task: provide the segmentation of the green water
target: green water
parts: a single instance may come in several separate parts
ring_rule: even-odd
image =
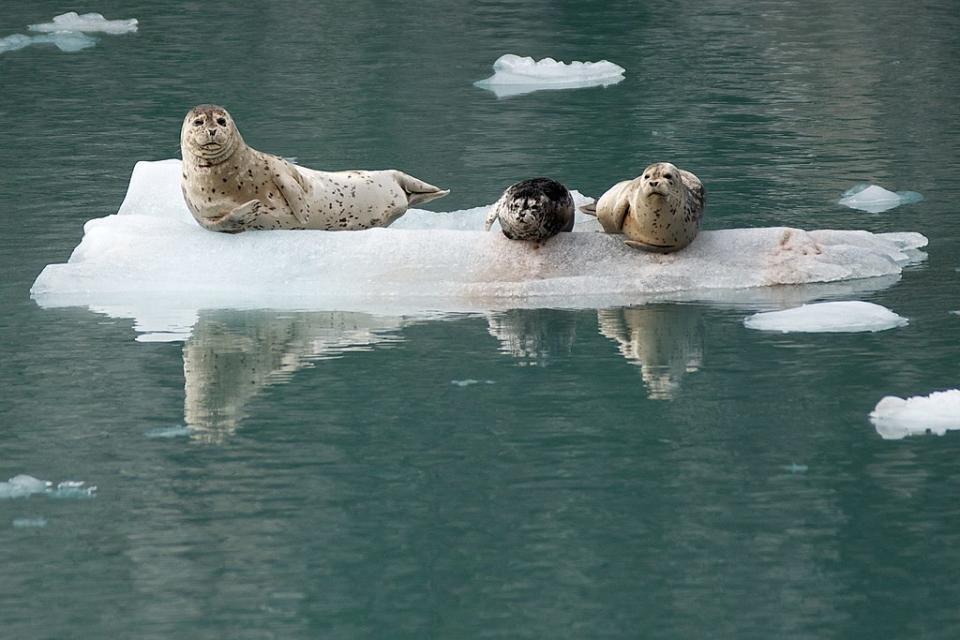
[[[959,433],[885,441],[866,417],[883,395],[923,395],[960,385],[960,243],[960,15],[954,2],[588,2],[262,3],[244,8],[184,1],[98,3],[82,10],[141,20],[138,34],[99,37],[96,47],[69,54],[39,44],[0,57],[0,339],[0,482],[18,474],[97,485],[93,499],[0,499],[0,638],[957,638],[960,634]],[[909,326],[875,334],[765,334],[742,327],[748,304],[684,304],[583,311],[540,309],[422,319],[328,312],[204,310],[186,342],[138,342],[132,322],[84,309],[39,309],[28,290],[45,264],[67,261],[86,220],[116,212],[135,161],[176,157],[181,117],[192,104],[210,101],[230,107],[250,145],[323,169],[399,167],[454,192],[432,208],[450,210],[487,204],[514,180],[545,174],[594,197],[652,160],[667,159],[698,173],[710,192],[706,228],[787,226],[921,232],[931,238],[926,261],[854,295],[909,317]],[[612,60],[628,70],[617,86],[498,98],[471,85],[507,52],[568,60]],[[861,181],[924,194],[925,201],[873,215],[836,206],[840,193]],[[3,4],[0,38],[75,7],[37,0]]]

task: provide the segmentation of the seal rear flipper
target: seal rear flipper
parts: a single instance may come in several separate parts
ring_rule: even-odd
[[[444,196],[450,193],[449,189],[442,189],[413,177],[401,171],[393,170],[394,177],[401,189],[407,194],[408,206],[425,203]]]
[[[596,208],[597,203],[598,202],[594,201],[580,206],[579,209],[584,214],[596,217],[597,213]]]
[[[627,240],[623,243],[633,248],[653,253],[670,253],[678,250],[678,248],[674,246],[649,244],[631,240]]]

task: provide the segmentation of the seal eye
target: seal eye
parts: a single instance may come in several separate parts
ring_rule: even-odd
[[[649,174],[647,174],[642,177],[645,179],[649,179]]]
[[[193,120],[193,125],[196,126],[201,126],[203,123],[203,119],[198,119],[200,118]]]
[[[663,177],[668,180],[672,180],[673,177],[672,174],[666,173]]]
[[[226,122],[225,118],[221,117],[217,118],[217,123],[222,126],[226,126]]]

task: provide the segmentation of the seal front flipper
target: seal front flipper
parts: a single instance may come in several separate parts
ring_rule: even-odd
[[[273,182],[286,202],[291,213],[300,225],[307,225],[311,211],[309,206],[310,198],[310,187],[296,167],[287,161],[280,158],[275,158],[276,169],[274,173]]]
[[[492,206],[485,219],[484,231],[490,231],[494,222],[498,220],[500,212],[500,208],[502,205],[502,198]]]
[[[399,170],[392,170],[394,178],[402,190],[407,194],[408,206],[425,203],[444,196],[451,192],[447,189],[442,189],[413,177]]]
[[[211,231],[227,233],[238,233],[253,228],[274,228],[270,226],[262,227],[257,224],[260,220],[262,203],[258,200],[251,200],[237,207],[218,218],[209,218],[198,220],[203,228]]]
[[[648,244],[642,242],[627,240],[623,243],[633,248],[645,251],[645,252],[658,253],[664,254],[673,252],[677,250],[677,247],[673,246]]]

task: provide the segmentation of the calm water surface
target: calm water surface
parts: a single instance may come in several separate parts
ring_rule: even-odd
[[[141,21],[138,34],[99,37],[97,46],[73,54],[38,45],[0,56],[0,324],[0,481],[21,473],[53,481],[82,480],[99,488],[89,499],[0,499],[0,636],[7,638],[957,638],[960,634],[959,433],[885,441],[866,418],[883,395],[922,395],[960,383],[960,243],[960,15],[954,2],[709,2],[695,8],[663,3],[502,2],[320,3],[291,0],[239,8],[188,1],[104,2],[83,9]],[[180,120],[191,105],[208,100],[228,105],[251,145],[321,169],[399,167],[455,191],[432,208],[449,210],[488,204],[515,179],[546,174],[593,196],[654,160],[668,159],[697,172],[711,191],[706,228],[769,226],[917,231],[929,236],[928,258],[896,279],[803,295],[876,301],[911,319],[908,327],[876,334],[773,335],[746,330],[741,319],[757,305],[745,300],[578,311],[531,309],[430,319],[338,312],[205,309],[185,341],[142,342],[131,321],[84,309],[42,310],[29,297],[29,287],[46,263],[66,262],[87,220],[116,212],[135,161],[176,157]],[[502,100],[472,85],[505,52],[569,60],[609,59],[628,69],[624,82],[605,88],[533,93]],[[835,205],[840,193],[861,181],[925,194],[921,203],[870,215]],[[40,0],[3,5],[0,38],[75,7]]]

